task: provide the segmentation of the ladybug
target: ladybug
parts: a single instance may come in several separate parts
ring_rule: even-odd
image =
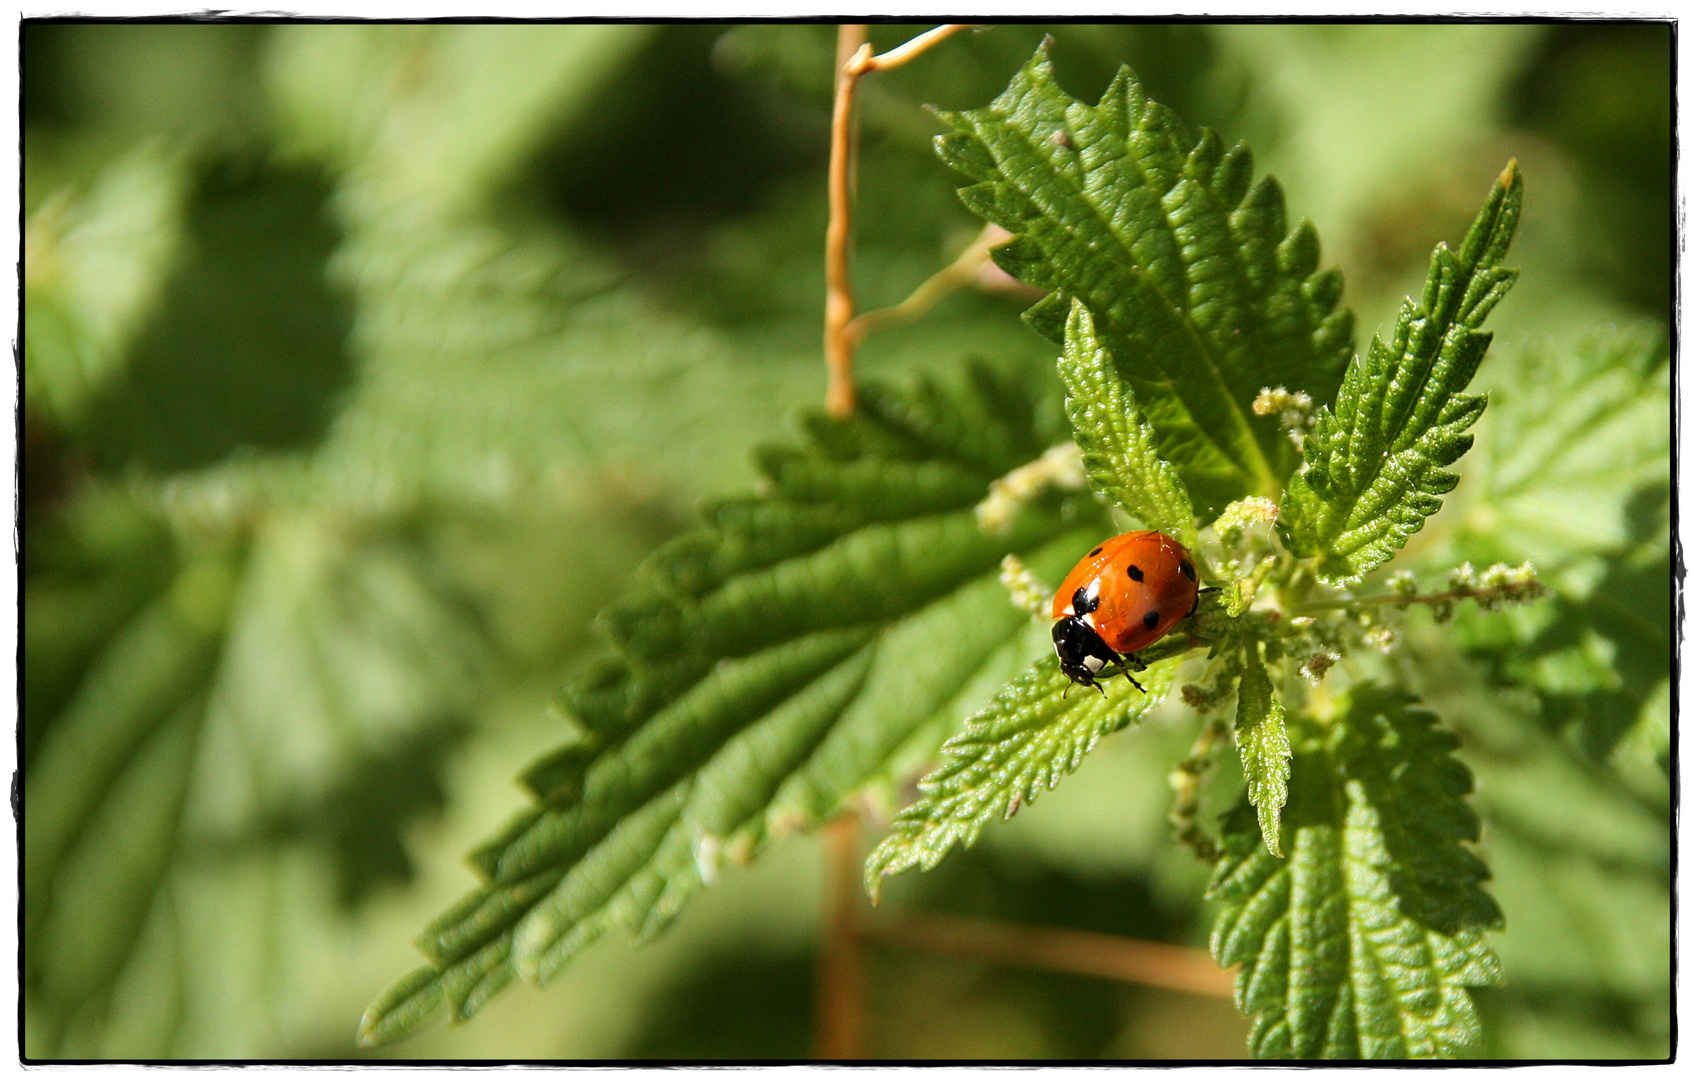
[[[1070,572],[1055,595],[1052,614],[1057,621],[1051,631],[1062,672],[1077,684],[1102,688],[1097,681],[1103,671],[1115,664],[1138,690],[1145,690],[1128,672],[1146,667],[1133,655],[1162,637],[1197,608],[1199,590],[1194,563],[1186,547],[1157,530],[1121,534],[1092,549]]]

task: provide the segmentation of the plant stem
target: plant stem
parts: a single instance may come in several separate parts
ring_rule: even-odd
[[[826,927],[818,971],[816,1022],[817,1054],[823,1060],[850,1060],[862,1057],[864,986],[863,958],[860,947],[860,822],[857,814],[849,810],[823,828],[826,852]]]
[[[859,75],[854,63],[871,48],[865,42],[867,27],[862,24],[843,24],[838,32],[837,69],[831,131],[831,146],[827,180],[829,212],[825,244],[826,301],[825,306],[824,350],[828,376],[825,407],[832,416],[849,416],[855,409],[855,397],[852,372],[853,346],[846,332],[855,310],[849,267],[851,236],[853,106]]]
[[[893,50],[879,56],[867,54],[863,60],[857,59],[850,60],[849,65],[855,69],[855,75],[872,71],[888,70],[903,65],[942,41],[960,31],[968,28],[973,24],[947,24],[935,28],[910,40]]]
[[[1493,588],[1475,588],[1463,587],[1432,594],[1399,594],[1393,593],[1339,600],[1317,601],[1300,605],[1296,611],[1296,615],[1328,610],[1352,610],[1365,607],[1389,605],[1435,604],[1467,599],[1480,600],[1525,598],[1527,590],[1521,585],[1507,585]]]
[[[1210,955],[1197,949],[1106,934],[1049,927],[1024,926],[938,914],[912,914],[888,923],[867,927],[862,937],[877,944],[983,959],[1000,964],[1084,974],[1213,997],[1230,998],[1234,985],[1234,971],[1220,968]]]
[[[850,275],[851,222],[853,186],[854,101],[859,79],[866,73],[898,67],[964,28],[965,24],[945,25],[924,33],[882,56],[875,55],[866,40],[865,24],[843,24],[838,31],[837,64],[827,185],[829,212],[825,243],[825,270],[826,284],[824,350],[828,379],[825,409],[836,418],[851,415],[857,405],[853,379],[853,357],[860,335],[850,332],[856,310]]]
[[[915,321],[926,313],[948,294],[976,280],[989,260],[989,247],[1008,239],[1008,234],[997,226],[988,223],[971,244],[947,267],[931,276],[897,305],[865,312],[852,319],[845,329],[850,348],[856,349],[870,331],[885,325]]]

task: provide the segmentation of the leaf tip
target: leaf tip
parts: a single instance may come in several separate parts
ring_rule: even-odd
[[[361,1018],[356,1033],[356,1042],[362,1048],[373,1048],[396,1041],[414,1031],[439,1008],[445,997],[437,968],[426,966],[414,970],[391,983],[367,1008]]]
[[[884,872],[882,868],[872,862],[868,862],[865,869],[863,883],[869,902],[873,908],[879,906],[881,885]]]

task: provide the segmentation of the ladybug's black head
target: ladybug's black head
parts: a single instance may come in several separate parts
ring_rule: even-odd
[[[1053,625],[1052,636],[1062,672],[1074,682],[1086,686],[1097,686],[1096,678],[1107,666],[1123,663],[1118,654],[1107,646],[1096,630],[1077,614],[1059,620]]]

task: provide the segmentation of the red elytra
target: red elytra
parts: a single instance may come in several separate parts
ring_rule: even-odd
[[[1115,660],[1105,650],[1127,657],[1157,641],[1194,610],[1199,592],[1193,560],[1185,546],[1157,531],[1137,531],[1116,536],[1093,549],[1068,574],[1053,600],[1054,638],[1063,671],[1076,682],[1094,686],[1094,676]]]

